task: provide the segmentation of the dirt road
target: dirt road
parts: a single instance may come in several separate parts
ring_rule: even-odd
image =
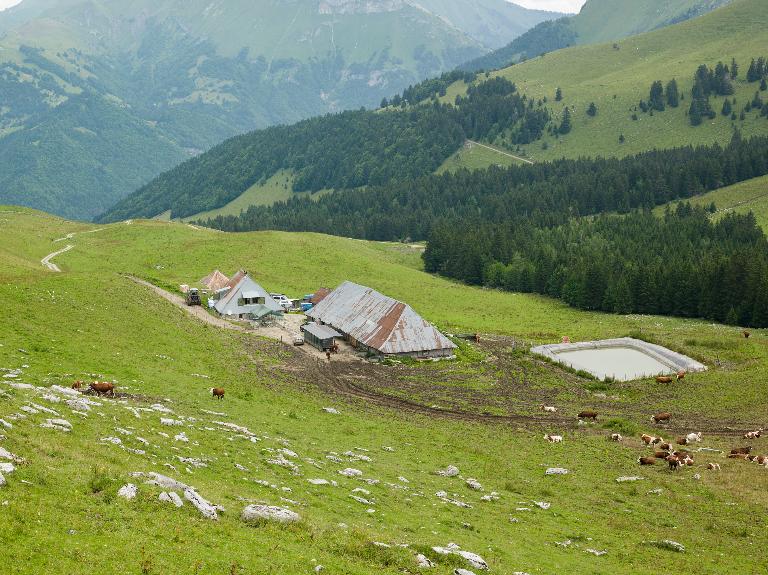
[[[69,251],[74,248],[74,245],[69,244],[64,248],[50,254],[46,256],[41,260],[41,264],[51,271],[54,272],[60,273],[61,269],[54,263],[51,260],[55,257]]]

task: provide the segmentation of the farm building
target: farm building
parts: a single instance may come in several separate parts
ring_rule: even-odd
[[[270,295],[245,272],[241,270],[235,275],[223,289],[219,291],[219,299],[213,304],[217,312],[223,316],[234,317],[242,319],[260,319],[266,316],[282,313],[282,308]]]
[[[447,357],[452,355],[456,347],[451,341],[415,312],[408,305],[388,297],[370,288],[350,282],[345,282],[307,312],[307,316],[319,324],[329,326],[338,332],[354,347],[377,355],[406,356],[421,358]]]
[[[200,281],[200,284],[213,292],[215,292],[227,286],[230,280],[230,279],[223,274],[217,269]]]
[[[310,323],[301,327],[306,342],[320,350],[325,351],[333,348],[335,344],[335,339],[343,336],[327,325],[321,325],[314,323]]]

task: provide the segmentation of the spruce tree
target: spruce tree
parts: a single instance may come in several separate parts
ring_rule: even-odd
[[[731,114],[732,110],[732,106],[730,100],[726,98],[724,101],[723,106],[721,112],[723,116],[728,116]]]
[[[622,134],[621,133],[618,140],[620,144],[623,144],[625,141],[625,136]]]
[[[757,65],[755,59],[753,58],[747,72],[747,82],[754,82],[760,79],[760,76],[757,70]]]
[[[592,117],[596,116],[597,112],[597,108],[594,102],[591,102],[587,110],[587,114]]]
[[[766,91],[768,88],[768,84],[765,77],[761,80],[760,86],[760,90],[762,91]]]
[[[651,86],[649,96],[649,105],[652,110],[664,111],[665,107],[664,100],[664,93],[663,86],[661,81],[654,81]]]
[[[738,72],[739,68],[735,58],[732,58],[732,60],[730,70],[730,75],[732,80],[737,78],[738,76]]]
[[[384,108],[388,107],[388,103],[389,104],[387,99],[386,97],[382,99],[380,106],[380,108]]]
[[[676,108],[679,104],[680,96],[678,86],[676,80],[672,79],[667,83],[666,90],[666,94],[667,104],[671,107]]]
[[[562,120],[558,131],[561,134],[568,134],[572,128],[570,109],[566,106],[564,109],[563,119]]]
[[[560,87],[559,86],[556,90],[555,99],[557,101],[561,101],[563,96],[562,95],[562,91]]]
[[[692,126],[697,126],[701,124],[703,120],[702,116],[702,112],[699,103],[699,99],[696,98],[692,99],[690,108],[688,113],[690,122]]]

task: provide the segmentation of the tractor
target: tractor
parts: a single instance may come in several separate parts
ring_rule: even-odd
[[[185,300],[187,305],[190,306],[198,305],[202,305],[202,302],[199,290],[196,288],[191,288],[186,294]]]

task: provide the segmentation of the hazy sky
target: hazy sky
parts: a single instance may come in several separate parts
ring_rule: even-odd
[[[530,8],[534,8],[565,12],[577,12],[584,3],[585,0],[512,0],[518,4]],[[4,9],[19,3],[22,0],[0,0],[0,10]]]

